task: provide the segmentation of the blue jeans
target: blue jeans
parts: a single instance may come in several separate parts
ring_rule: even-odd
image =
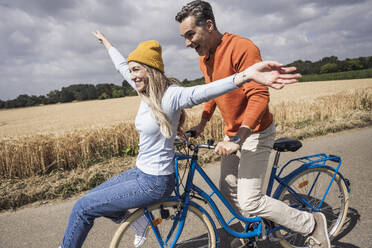
[[[88,233],[92,227],[95,218],[103,216],[109,218],[115,222],[120,223],[126,214],[128,209],[144,207],[158,202],[165,199],[170,196],[174,188],[175,182],[175,175],[152,175],[146,174],[137,168],[133,168],[118,175],[112,178],[93,189],[75,203],[69,217],[68,225],[66,229],[61,247],[66,248],[70,248],[81,247]]]

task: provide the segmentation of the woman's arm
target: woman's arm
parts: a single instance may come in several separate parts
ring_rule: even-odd
[[[112,45],[104,35],[98,30],[95,31],[91,33],[99,40],[99,42],[103,44],[107,50],[108,52],[112,46]]]
[[[301,77],[301,74],[290,74],[297,69],[294,67],[285,67],[277,62],[273,61],[264,61],[255,64],[249,67],[243,71],[239,73],[237,73],[234,79],[235,84],[240,87],[244,83],[251,81],[249,80],[253,80],[259,83],[271,87],[275,89],[279,89],[283,88],[287,84],[292,84],[297,82],[297,79]]]
[[[115,68],[121,73],[124,78],[134,90],[137,90],[134,82],[130,80],[130,74],[128,64],[127,64],[125,59],[116,48],[115,49],[112,45],[104,35],[98,30],[95,30],[97,31],[91,33],[105,46],[105,47],[109,54],[111,59],[114,64]]]
[[[173,105],[177,108],[189,108],[217,97],[238,88],[245,83],[248,83],[253,80],[258,83],[269,86],[275,89],[281,89],[287,84],[292,84],[297,82],[297,79],[302,76],[299,74],[289,74],[297,69],[294,67],[285,67],[277,62],[269,61],[264,62],[260,62],[252,66],[241,72],[223,79],[212,82],[208,84],[189,87],[177,87],[177,88],[173,95]]]

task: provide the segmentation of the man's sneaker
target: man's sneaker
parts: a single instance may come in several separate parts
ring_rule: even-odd
[[[232,248],[241,248],[246,247],[247,243],[247,241],[245,239],[241,238],[235,238],[231,241],[230,246]]]
[[[230,248],[254,248],[258,247],[256,242],[250,242],[249,239],[241,238],[235,238],[231,241],[230,246]]]
[[[132,223],[130,227],[134,233],[135,234],[135,238],[133,243],[135,248],[139,248],[140,247],[145,243],[146,239],[149,229],[149,224],[147,219],[146,216],[143,215],[134,222]]]
[[[330,242],[328,235],[326,219],[323,213],[318,212],[313,214],[315,222],[315,226],[314,230],[306,240],[304,244],[308,246],[311,248],[329,248],[331,247]]]

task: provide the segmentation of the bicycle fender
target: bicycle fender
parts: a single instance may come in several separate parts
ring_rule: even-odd
[[[304,165],[291,172],[291,173],[281,179],[286,184],[287,184],[298,174],[304,171],[309,169],[323,167],[321,168],[326,168],[330,170],[335,171],[336,170],[332,167],[327,165],[321,164],[307,164],[309,165]],[[285,185],[279,184],[279,185],[276,189],[274,195],[273,193],[273,198],[278,199],[278,198],[285,187]],[[337,173],[344,182],[349,193],[350,193],[350,184],[349,180],[344,177],[340,172],[337,172]]]
[[[198,209],[206,215],[212,224],[214,230],[216,235],[216,243],[218,248],[219,246],[219,238],[216,226],[212,218],[208,212],[201,206],[197,203],[191,200],[190,202],[189,200],[189,205],[191,205],[196,208]]]

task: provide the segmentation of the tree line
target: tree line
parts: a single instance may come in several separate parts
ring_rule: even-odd
[[[121,86],[113,84],[100,84],[96,85],[88,84],[77,84],[64,87],[60,90],[54,90],[45,95],[36,96],[34,95],[30,96],[25,94],[19,95],[16,99],[5,101],[0,100],[0,108],[15,108],[51,104],[60,103],[64,103],[76,101],[94,100],[98,99],[101,100],[113,98],[117,98],[127,96],[132,96],[137,95],[136,91],[124,80]]]
[[[317,74],[321,74],[338,72],[342,72],[355,70],[359,70],[372,68],[372,56],[366,57],[362,57],[351,59],[348,58],[344,60],[340,60],[335,56],[331,56],[329,57],[325,57],[320,60],[315,62],[298,60],[288,65],[289,66],[294,66],[297,68],[297,72],[301,73],[302,75]]]
[[[0,109],[16,108],[41,105],[79,101],[115,98],[137,95],[136,91],[124,80],[122,86],[111,84],[100,84],[96,85],[88,84],[77,84],[64,87],[60,90],[54,90],[45,95],[36,96],[34,95],[30,96],[26,94],[20,95],[15,99],[4,101],[0,100]],[[336,56],[332,56],[328,57],[325,57],[320,60],[315,62],[298,60],[286,66],[296,66],[298,72],[304,75],[315,74],[322,74],[367,69],[372,68],[372,56],[352,59],[339,60]],[[181,83],[184,86],[191,86],[205,83],[204,82],[204,77],[189,81],[191,80],[184,79]]]

